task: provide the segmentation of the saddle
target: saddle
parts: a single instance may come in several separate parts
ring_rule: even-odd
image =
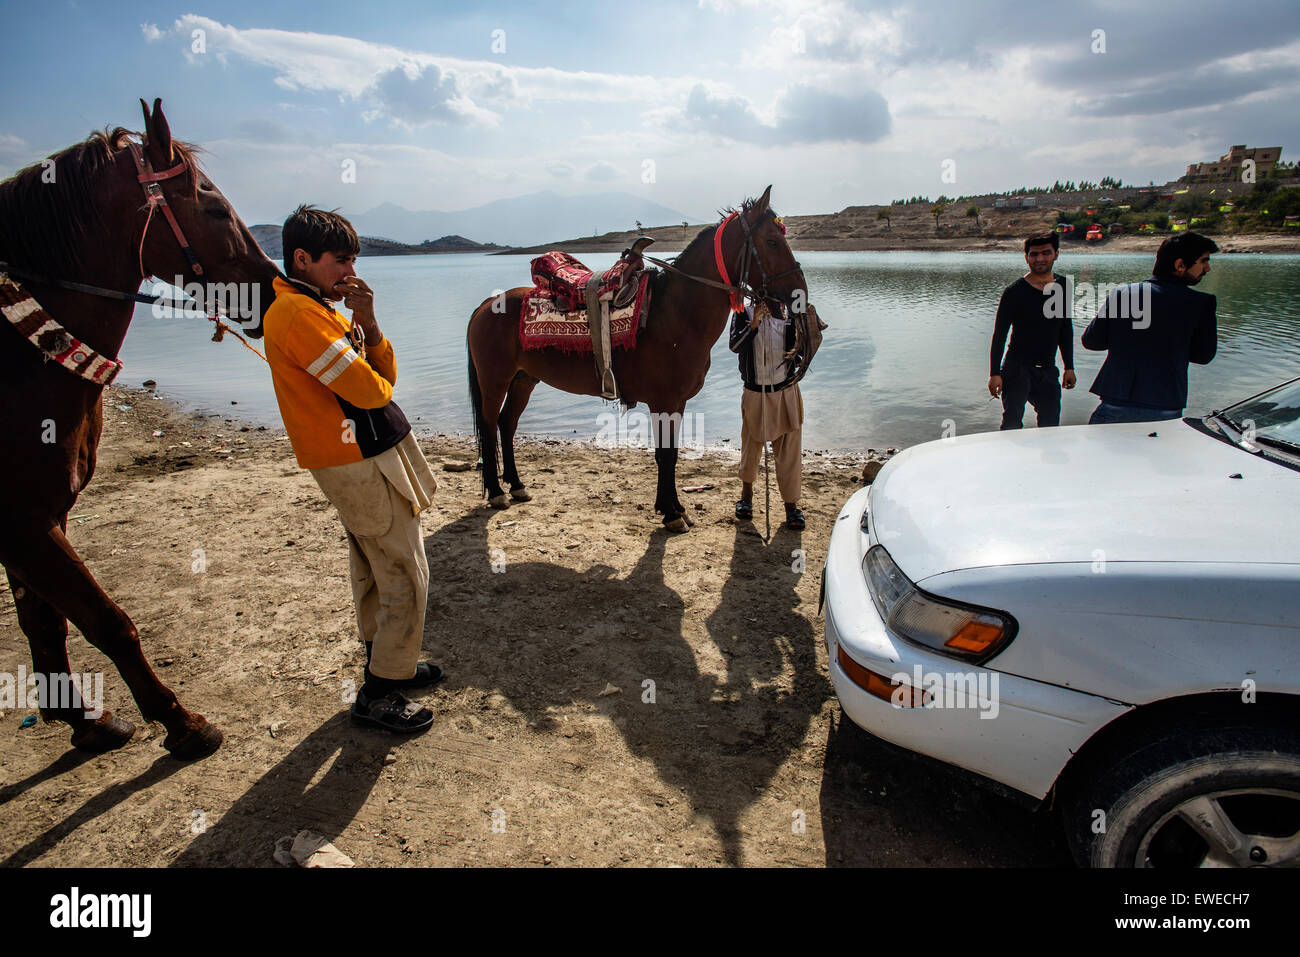
[[[641,250],[654,241],[644,237],[627,250],[613,267],[597,275],[572,255],[562,251],[551,251],[531,261],[531,273],[535,291],[547,295],[557,310],[567,312],[585,308],[589,288],[594,278],[598,298],[610,302],[616,308],[626,305],[636,293],[636,282],[644,268]]]
[[[594,356],[603,399],[618,399],[619,391],[612,369],[612,348],[634,348],[636,333],[646,319],[649,277],[641,251],[655,240],[643,236],[627,249],[612,268],[596,274],[569,253],[553,250],[531,261],[533,289],[525,296],[521,313],[521,345],[526,349],[558,347],[566,351],[586,352],[589,348]]]

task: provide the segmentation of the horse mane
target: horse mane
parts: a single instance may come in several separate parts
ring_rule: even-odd
[[[90,237],[105,228],[94,201],[96,176],[127,145],[128,137],[141,134],[119,127],[93,132],[88,138],[22,170],[0,184],[0,259],[15,267],[47,275],[66,277],[77,275],[81,266],[80,252]],[[196,146],[176,140],[171,141],[176,155],[192,175],[196,172]],[[46,171],[48,161],[55,163],[51,182]],[[192,190],[197,191],[197,176],[191,175]]]
[[[719,223],[715,223],[702,229],[674,260],[686,257],[688,253],[694,252],[696,246],[705,242],[712,242],[713,234]],[[744,214],[751,211],[759,199],[752,197],[746,197],[742,203],[739,210],[733,207],[726,207],[717,211],[722,221],[732,213]]]

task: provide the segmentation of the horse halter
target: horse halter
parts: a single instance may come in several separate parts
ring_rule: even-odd
[[[714,248],[716,265],[724,283],[731,284],[722,252],[722,237],[726,227],[734,219],[738,220],[744,232],[746,243],[740,248],[737,290],[730,293],[732,312],[739,312],[743,307],[742,293],[747,293],[748,297],[756,301],[769,299],[768,290],[771,283],[792,274],[801,272],[801,265],[796,260],[792,268],[770,277],[766,274],[759,256],[752,229],[744,216],[737,212],[732,212],[724,219],[715,232]],[[749,283],[750,265],[757,266],[762,284],[756,287]],[[776,221],[776,214],[769,208],[763,213]],[[777,224],[784,235],[785,227],[778,220]]]
[[[148,207],[148,213],[141,237],[138,259],[142,280],[148,276],[143,267],[143,249],[149,226],[156,209],[161,209],[195,276],[204,276],[204,271],[167,202],[159,182],[178,176],[187,171],[188,166],[184,158],[174,166],[161,172],[154,172],[139,142],[130,141],[128,145],[137,169],[137,180],[142,186]]]

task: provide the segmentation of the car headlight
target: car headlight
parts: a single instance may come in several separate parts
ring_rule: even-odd
[[[866,552],[862,566],[870,594],[886,626],[902,638],[948,656],[974,662],[984,661],[1000,651],[1016,634],[1019,626],[1013,617],[1001,611],[961,603],[931,595],[917,588],[897,566],[882,545],[874,545]]]

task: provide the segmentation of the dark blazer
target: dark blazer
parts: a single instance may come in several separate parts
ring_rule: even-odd
[[[1109,401],[1162,409],[1183,409],[1187,403],[1187,369],[1189,362],[1208,364],[1217,352],[1216,296],[1196,291],[1177,278],[1159,279],[1153,277],[1143,283],[1131,284],[1112,293],[1084,332],[1081,341],[1086,350],[1109,352],[1089,391]],[[1134,316],[1140,296],[1145,294],[1147,313],[1142,319]],[[1135,322],[1142,325],[1149,321],[1147,328],[1134,328]]]

